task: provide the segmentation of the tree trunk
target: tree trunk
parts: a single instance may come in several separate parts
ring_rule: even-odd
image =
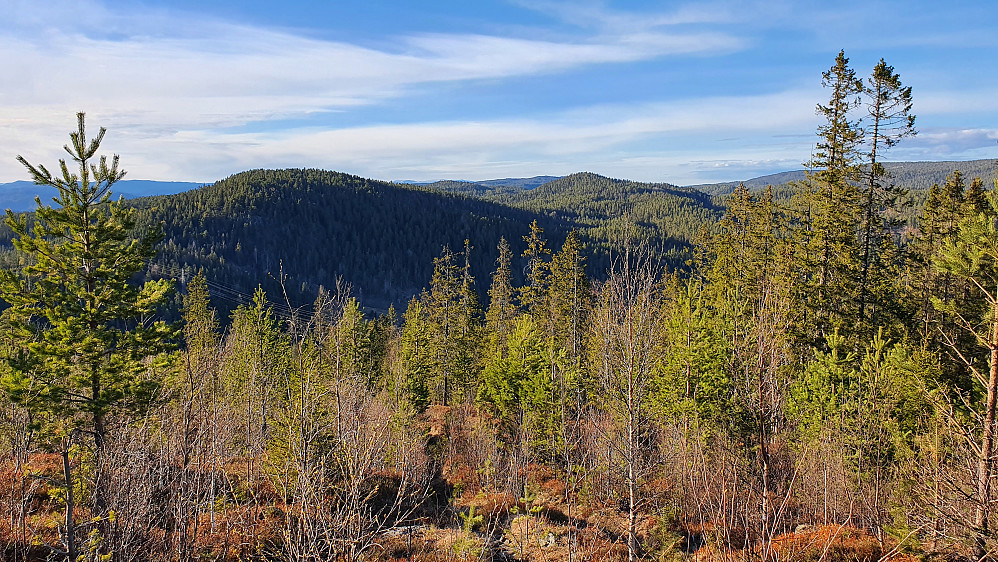
[[[980,560],[991,557],[987,555],[986,540],[990,532],[989,527],[991,492],[990,482],[993,470],[993,462],[995,431],[996,397],[998,397],[998,316],[996,316],[993,324],[990,347],[989,376],[981,448],[978,470],[978,503],[975,515],[975,526],[977,535],[975,539],[975,559]]]
[[[62,450],[64,480],[66,487],[66,501],[65,520],[66,530],[65,539],[66,543],[68,560],[73,561],[77,560],[78,556],[75,538],[75,526],[73,513],[75,505],[73,485],[69,453],[69,440],[67,439],[64,443]]]
[[[638,542],[636,532],[637,498],[636,481],[636,453],[637,449],[636,436],[636,420],[632,409],[629,410],[627,423],[628,439],[627,479],[628,491],[628,562],[636,562],[638,555]]]

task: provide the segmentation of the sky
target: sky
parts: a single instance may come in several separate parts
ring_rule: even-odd
[[[917,134],[888,151],[886,160],[964,160],[998,157],[998,8],[991,0],[817,1],[670,1],[478,0],[414,1],[132,0],[0,0],[0,183],[28,179],[16,156],[55,168],[78,111],[86,111],[88,129],[107,128],[103,151],[118,154],[129,179],[211,182],[253,168],[323,168],[384,180],[484,179],[593,172],[611,177],[685,185],[744,179],[802,167],[813,151],[819,120],[814,107],[828,100],[820,79],[842,49],[859,76],[867,76],[882,57],[913,90]]]

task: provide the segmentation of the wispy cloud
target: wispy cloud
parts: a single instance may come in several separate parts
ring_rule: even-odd
[[[568,24],[622,34],[646,31],[660,27],[712,23],[730,23],[736,20],[732,7],[725,2],[709,1],[684,4],[668,11],[627,12],[610,8],[605,2],[593,0],[579,1],[557,1],[519,0],[518,4],[526,8],[550,15]]]
[[[922,132],[902,149],[896,151],[899,159],[912,160],[926,160],[955,158],[959,159],[970,158],[995,158],[998,153],[998,128],[948,129],[935,128]]]
[[[325,167],[373,177],[395,179],[483,178],[504,174],[514,167],[524,173],[569,173],[584,169],[636,179],[693,183],[698,177],[680,164],[701,159],[705,149],[717,154],[717,158],[756,161],[779,159],[780,155],[807,153],[810,137],[787,140],[774,135],[785,129],[811,131],[815,124],[808,91],[794,91],[765,96],[707,98],[679,103],[632,106],[598,106],[549,114],[527,119],[438,122],[353,127],[336,129],[300,128],[273,132],[235,133],[213,130],[165,132],[132,147],[127,160],[161,178],[172,178],[170,164],[158,157],[164,153],[172,154],[190,170],[197,170],[199,178],[216,178],[251,167]]]
[[[717,32],[661,30],[636,34],[599,34],[560,39],[462,34],[413,34],[385,39],[383,48],[312,38],[287,31],[195,19],[161,10],[143,13],[121,13],[95,1],[69,0],[41,3],[14,0],[10,18],[0,26],[0,73],[6,78],[0,92],[0,131],[11,133],[0,140],[0,153],[31,152],[42,148],[42,139],[64,129],[75,111],[84,109],[131,143],[154,138],[168,144],[185,135],[207,137],[220,144],[224,136],[211,131],[256,122],[306,118],[312,114],[374,104],[402,96],[415,85],[536,75],[596,64],[636,61],[669,55],[729,51],[740,46],[737,37]],[[1,159],[0,177],[20,172],[7,159]],[[239,146],[240,137],[231,136],[232,146]]]

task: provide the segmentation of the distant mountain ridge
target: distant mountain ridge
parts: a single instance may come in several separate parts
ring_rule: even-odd
[[[398,183],[421,186],[435,191],[467,195],[476,197],[497,195],[525,190],[530,190],[560,178],[560,176],[535,176],[526,178],[508,178],[476,181],[456,180],[442,180],[431,182],[402,181]]]
[[[398,180],[393,183],[397,183],[422,186],[456,184],[475,184],[488,187],[515,187],[519,188],[530,189],[560,178],[561,176],[542,175],[538,176],[518,178],[507,178],[484,180],[436,180],[432,181]]]
[[[967,178],[980,177],[986,181],[998,177],[998,159],[982,159],[969,161],[907,162],[884,162],[884,166],[891,175],[895,183],[911,191],[927,190],[934,184],[943,184],[949,175],[958,170]],[[686,186],[713,195],[724,195],[732,192],[741,182],[750,190],[761,189],[770,185],[779,186],[806,179],[806,170],[797,170],[767,175],[746,180]]]
[[[35,196],[39,197],[43,204],[48,204],[57,193],[54,189],[37,185],[30,181],[16,181],[7,183],[0,183],[0,210],[9,209],[15,212],[31,211],[35,209]],[[126,199],[132,199],[156,195],[169,195],[191,190],[207,184],[203,182],[178,182],[147,180],[122,180],[112,185],[112,196],[116,198],[120,195]]]
[[[555,176],[545,175],[543,176],[536,176],[528,178],[509,178],[479,181],[475,182],[476,183],[490,187],[497,187],[501,186],[510,187],[517,187],[525,189],[532,189],[561,178],[563,176]]]

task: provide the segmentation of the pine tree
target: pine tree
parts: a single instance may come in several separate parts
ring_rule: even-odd
[[[6,223],[15,232],[14,247],[32,262],[19,273],[0,271],[0,296],[11,306],[7,313],[17,339],[23,343],[28,354],[14,359],[15,374],[4,382],[10,394],[17,397],[19,387],[44,387],[33,404],[54,421],[60,434],[68,487],[70,483],[68,455],[70,440],[81,431],[93,438],[97,469],[94,491],[94,512],[98,518],[105,518],[105,483],[99,471],[112,417],[146,406],[151,398],[152,383],[144,375],[149,367],[145,359],[169,348],[176,331],[162,321],[152,321],[173,286],[168,280],[153,281],[137,288],[132,279],[153,255],[160,234],[154,231],[133,239],[134,210],[111,198],[111,187],[126,174],[118,168],[118,157],[96,156],[106,131],[102,127],[94,138],[87,140],[84,113],[77,114],[78,130],[70,134],[71,143],[64,148],[79,171],[74,173],[65,159],[59,160],[60,176],[18,157],[36,184],[56,188],[55,206],[43,205],[38,198],[34,226],[29,229],[27,218],[8,212]],[[71,554],[75,553],[72,535],[68,541]],[[67,530],[71,533],[73,525],[67,520]]]
[[[863,506],[877,536],[882,538],[889,511],[902,499],[892,485],[902,481],[905,464],[913,459],[917,445],[927,430],[922,423],[931,417],[931,407],[923,388],[935,374],[933,354],[885,338],[882,329],[867,342],[863,355],[844,350],[845,338],[834,333],[828,337],[828,352],[818,350],[791,386],[786,407],[788,418],[796,423],[802,449],[823,452],[821,462],[834,466],[838,462],[850,472],[845,488],[825,490],[852,504]]]
[[[991,533],[990,529],[992,508],[992,476],[994,472],[996,427],[996,403],[998,399],[998,192],[992,191],[987,194],[988,207],[984,212],[974,213],[960,222],[955,236],[946,242],[934,258],[934,267],[969,281],[977,298],[985,307],[976,316],[962,312],[938,298],[933,299],[936,305],[952,314],[961,329],[972,335],[980,350],[986,352],[986,371],[975,356],[964,354],[954,339],[945,339],[952,353],[960,359],[983,391],[983,404],[975,404],[974,418],[981,426],[970,428],[967,434],[978,436],[978,444],[975,448],[978,454],[976,482],[975,512],[972,529],[975,559],[983,560],[987,555],[986,542]]]

